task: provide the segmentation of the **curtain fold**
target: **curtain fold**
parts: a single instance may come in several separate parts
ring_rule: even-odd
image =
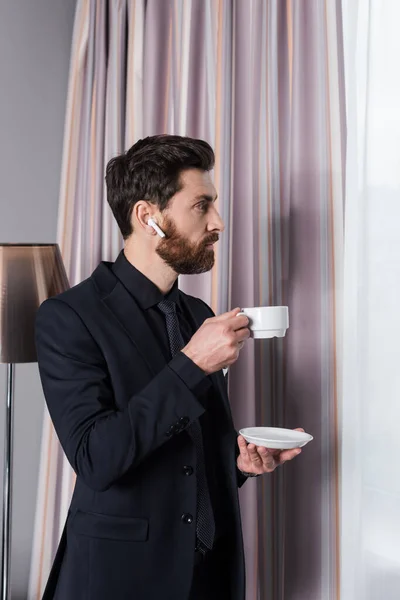
[[[218,208],[227,226],[218,246],[214,271],[195,277],[181,276],[180,288],[207,301],[217,314],[236,306],[288,304],[291,324],[285,339],[249,341],[229,375],[230,396],[236,429],[250,425],[304,426],[316,438],[299,459],[273,475],[247,482],[240,492],[247,568],[247,600],[332,600],[337,597],[338,564],[337,560],[338,494],[337,457],[337,379],[338,299],[343,217],[344,105],[342,78],[341,17],[339,1],[313,2],[284,0],[78,0],[73,44],[60,194],[58,239],[72,286],[88,276],[101,259],[114,260],[123,243],[105,199],[104,172],[107,161],[142,137],[159,133],[173,133],[204,138],[216,149],[216,163],[213,175],[219,193]],[[75,478],[58,445],[46,412],[44,427],[33,556],[47,556],[41,563],[33,559],[29,600],[39,599],[56,546],[57,535],[50,535],[55,521],[62,527]],[[59,490],[51,502],[44,499],[44,489]],[[49,440],[53,440],[52,459],[57,461],[48,470]]]
[[[400,17],[400,4],[395,1],[358,0],[354,2],[346,0],[343,5],[348,131],[344,263],[344,337],[343,341],[344,357],[342,379],[343,393],[341,411],[342,428],[341,501],[341,600],[396,600],[400,595],[400,480],[396,464],[400,449],[400,439],[398,433],[400,380],[398,374],[397,335],[400,331],[400,321],[398,308],[400,256],[399,228],[400,210],[400,163],[399,159],[400,125],[398,106],[400,99],[400,79],[397,66],[400,44],[397,25]]]

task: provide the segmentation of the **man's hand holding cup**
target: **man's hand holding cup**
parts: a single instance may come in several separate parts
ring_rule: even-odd
[[[189,342],[181,351],[185,354],[207,374],[210,374],[227,367],[235,363],[246,340],[250,337],[249,320],[245,315],[239,315],[242,309],[236,308],[228,312],[215,317],[206,319],[200,328],[198,329]]]

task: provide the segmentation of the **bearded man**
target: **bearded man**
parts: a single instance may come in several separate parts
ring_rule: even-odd
[[[109,162],[106,171],[107,198],[124,240],[124,247],[114,263],[102,262],[88,279],[60,295],[44,302],[37,313],[36,340],[40,373],[47,405],[61,445],[77,477],[68,517],[43,598],[49,600],[245,600],[245,570],[238,490],[248,477],[268,473],[301,451],[273,452],[246,442],[234,429],[223,370],[234,363],[249,336],[248,319],[236,308],[217,317],[204,302],[178,289],[178,274],[198,274],[212,269],[214,262],[214,247],[225,228],[215,204],[217,196],[210,174],[214,164],[214,152],[204,140],[165,135],[145,138]]]

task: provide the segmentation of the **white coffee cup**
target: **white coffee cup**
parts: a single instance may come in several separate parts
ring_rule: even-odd
[[[288,306],[262,306],[264,307],[243,308],[239,314],[247,316],[249,319],[249,326],[252,338],[257,339],[277,337],[284,337],[289,324]]]

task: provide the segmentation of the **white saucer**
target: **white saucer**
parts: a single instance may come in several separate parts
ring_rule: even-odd
[[[246,440],[247,442],[273,449],[289,449],[300,448],[304,446],[309,442],[313,440],[313,436],[303,432],[280,428],[270,427],[253,427],[241,429],[239,432]]]

